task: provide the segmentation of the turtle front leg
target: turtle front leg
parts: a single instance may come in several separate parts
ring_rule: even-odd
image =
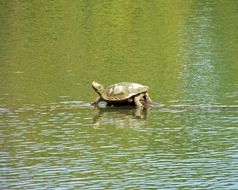
[[[100,98],[102,97],[97,97],[95,101],[90,104],[96,107],[98,107],[98,103],[103,100]]]
[[[143,105],[140,100],[141,100],[141,98],[145,95],[141,94],[139,95],[134,97],[134,101],[136,105],[136,108],[141,108],[139,109],[143,108]]]

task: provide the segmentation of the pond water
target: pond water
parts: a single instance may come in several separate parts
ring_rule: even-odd
[[[238,183],[238,14],[238,1],[201,1],[197,0],[159,1],[89,1],[85,0],[75,1],[14,1],[0,1],[0,137],[0,189],[206,189],[237,189]],[[90,104],[97,96],[91,87],[93,79],[107,86],[116,82],[131,81],[149,85],[151,99],[164,105],[139,112],[132,108],[107,108],[102,105],[102,109],[95,109]]]

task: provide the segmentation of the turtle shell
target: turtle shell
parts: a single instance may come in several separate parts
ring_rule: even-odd
[[[141,93],[144,93],[148,91],[149,87],[147,86],[142,85],[137,83],[126,82],[122,82],[110,86],[105,89],[105,95],[107,96],[103,98],[107,101],[124,101],[130,98],[131,97]]]

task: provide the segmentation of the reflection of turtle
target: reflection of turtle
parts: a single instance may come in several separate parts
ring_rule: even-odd
[[[113,108],[109,107],[105,107],[100,109],[97,115],[93,118],[93,127],[95,128],[107,126],[113,126],[121,128],[128,127],[137,127],[135,128],[141,127],[146,125],[147,114],[147,110],[145,109],[134,109],[131,107],[115,107]]]
[[[94,81],[93,80],[92,85],[93,89],[98,93],[100,97],[97,98],[93,104],[93,105],[97,106],[100,101],[105,101],[109,105],[118,105],[134,103],[135,104],[137,108],[141,108],[146,107],[147,104],[152,102],[149,96],[148,91],[148,87],[137,83],[123,82],[111,85],[105,89],[102,85]]]

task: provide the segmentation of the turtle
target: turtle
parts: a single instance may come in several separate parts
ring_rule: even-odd
[[[102,87],[104,86],[95,81],[92,82],[92,87],[99,96],[91,105],[98,106],[99,101],[103,101],[107,102],[107,105],[120,105],[133,103],[136,107],[137,108],[146,108],[148,103],[151,103],[152,101],[148,93],[149,87],[138,83],[128,82],[122,82],[114,84],[111,85],[106,88]]]

